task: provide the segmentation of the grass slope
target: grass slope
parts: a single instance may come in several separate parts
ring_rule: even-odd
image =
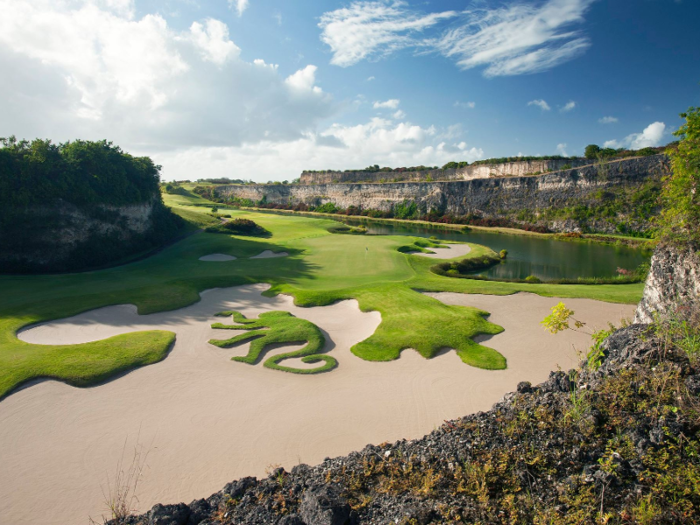
[[[443,347],[455,348],[466,363],[485,368],[504,368],[505,360],[494,351],[471,342],[474,334],[500,332],[500,328],[486,321],[479,309],[449,306],[417,292],[423,290],[506,295],[524,290],[546,296],[581,297],[621,303],[635,303],[641,296],[643,284],[602,286],[502,283],[440,277],[428,271],[435,260],[399,252],[399,247],[426,239],[397,236],[355,236],[330,234],[328,230],[339,223],[326,219],[225,210],[235,218],[250,218],[273,234],[266,239],[203,233],[192,235],[149,258],[115,268],[77,274],[0,277],[0,399],[22,382],[38,377],[53,377],[80,386],[95,383],[126,369],[151,363],[165,356],[174,336],[166,333],[134,333],[83,345],[59,346],[30,345],[17,340],[15,331],[30,324],[69,316],[92,309],[115,304],[135,304],[141,314],[182,308],[199,300],[199,293],[205,289],[263,282],[273,285],[266,294],[289,293],[299,305],[326,305],[342,299],[355,298],[363,311],[376,310],[382,314],[382,322],[374,335],[351,349],[362,358],[374,360],[395,360],[405,348],[414,348],[428,359]],[[176,206],[174,211],[192,222],[192,228],[201,228],[215,220],[204,206]],[[200,256],[217,253],[236,255],[238,260],[215,264],[199,261]],[[269,259],[249,259],[265,250],[290,253],[288,257]],[[472,256],[484,255],[489,248],[472,245]]]

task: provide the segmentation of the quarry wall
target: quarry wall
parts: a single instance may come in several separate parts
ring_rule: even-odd
[[[291,185],[219,186],[217,192],[224,200],[245,199],[257,202],[291,205],[302,203],[311,206],[317,206],[330,202],[343,209],[350,207],[388,211],[397,203],[415,202],[423,214],[433,211],[443,214],[463,215],[476,214],[486,218],[503,216],[507,212],[563,207],[596,202],[600,190],[637,186],[652,178],[658,180],[669,173],[669,160],[663,154],[611,162],[603,165],[591,165],[537,176],[521,177],[494,177],[455,181],[378,183],[335,183],[304,185]]]
[[[376,182],[417,182],[429,180],[439,181],[468,180],[480,178],[511,176],[523,176],[536,173],[561,170],[565,166],[576,167],[591,164],[592,160],[584,159],[564,159],[558,160],[521,161],[495,164],[472,165],[461,168],[439,169],[415,171],[394,171],[388,172],[348,171],[302,172],[300,179],[301,184],[310,185],[315,184]]]

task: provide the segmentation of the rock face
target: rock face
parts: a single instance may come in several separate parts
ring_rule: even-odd
[[[590,159],[563,159],[557,160],[523,161],[494,164],[480,164],[457,168],[414,171],[370,172],[364,171],[346,171],[302,172],[300,179],[301,184],[309,185],[314,184],[376,182],[417,182],[429,180],[446,181],[509,176],[522,176],[560,170],[566,167],[577,167],[592,164]]]
[[[171,214],[163,206],[158,197],[150,201],[134,205],[118,206],[95,205],[81,208],[63,201],[54,206],[36,207],[25,210],[16,216],[13,226],[0,235],[3,248],[0,252],[0,271],[12,273],[29,273],[49,271],[73,271],[105,263],[153,247],[159,237],[168,235],[155,230],[172,228]]]
[[[655,252],[651,260],[651,265],[644,291],[643,299],[639,304],[636,312],[634,322],[648,324],[654,321],[655,314],[661,317],[673,312],[677,306],[698,301],[700,294],[700,258],[697,251],[691,248],[679,249],[672,246],[660,246]]]
[[[497,218],[524,210],[533,211],[562,207],[599,204],[599,192],[624,188],[634,188],[649,180],[659,180],[670,172],[668,160],[663,154],[647,157],[622,160],[599,166],[595,165],[530,177],[481,178],[470,180],[439,182],[410,182],[379,184],[349,184],[333,183],[309,185],[294,185],[222,186],[217,188],[218,195],[226,200],[239,199],[287,205],[303,204],[317,206],[330,202],[343,209],[353,206],[357,208],[390,211],[395,204],[415,202],[422,213],[437,212],[443,214],[463,215],[474,214],[486,218]],[[565,226],[552,223],[549,227],[555,231],[568,231]]]

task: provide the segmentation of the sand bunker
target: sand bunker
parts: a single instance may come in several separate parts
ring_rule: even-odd
[[[264,284],[206,291],[200,302],[180,310],[139,317],[134,306],[123,305],[100,309],[35,327],[20,333],[23,340],[40,344],[79,343],[137,330],[162,329],[177,333],[177,343],[164,362],[139,369],[98,387],[80,389],[50,380],[19,391],[0,402],[0,513],[3,523],[43,524],[85,523],[88,515],[99,518],[104,511],[102,489],[114,473],[126,440],[125,465],[129,465],[137,438],[150,453],[139,489],[139,510],[146,510],[156,502],[173,503],[206,497],[234,479],[247,475],[264,476],[267,467],[278,463],[288,469],[301,462],[315,465],[327,456],[344,455],[369,443],[420,437],[449,419],[488,408],[522,380],[541,382],[558,364],[565,370],[578,362],[572,345],[584,348],[590,343],[585,335],[575,333],[547,334],[538,323],[560,299],[524,294],[503,297],[453,294],[430,294],[450,304],[471,304],[492,312],[491,319],[507,330],[485,342],[508,358],[508,370],[493,372],[465,366],[452,351],[428,361],[408,349],[397,362],[368,363],[352,355],[349,347],[372,334],[381,320],[378,312],[360,313],[356,301],[344,301],[327,307],[297,308],[289,296],[263,297]],[[235,308],[250,318],[269,310],[285,310],[316,323],[327,335],[329,351],[340,363],[335,371],[314,376],[301,376],[231,361],[230,356],[246,354],[248,345],[222,350],[206,343],[222,333],[210,327],[214,313]],[[635,308],[586,300],[564,299],[579,319],[600,327],[632,314]],[[42,505],[36,505],[36,494],[41,494]],[[274,351],[290,351],[289,345]]]
[[[436,253],[432,253],[412,252],[416,255],[432,258],[441,259],[448,259],[465,256],[472,250],[468,244],[450,244],[445,248],[427,248]]]
[[[217,262],[222,262],[227,261],[236,260],[236,257],[230,255],[222,254],[216,253],[218,254],[212,254],[200,257],[199,259],[200,261]]]
[[[289,255],[287,252],[273,252],[270,250],[266,250],[261,253],[255,256],[251,257],[251,259],[261,259],[270,258],[285,257]]]

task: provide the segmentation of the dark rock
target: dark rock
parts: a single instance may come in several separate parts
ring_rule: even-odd
[[[187,525],[190,514],[190,508],[182,502],[176,505],[166,505],[156,504],[148,514],[148,525]]]
[[[303,521],[308,525],[343,525],[348,522],[350,514],[350,508],[346,501],[339,495],[339,491],[331,485],[322,485],[308,489],[304,495],[299,509],[299,513]]]
[[[520,393],[528,393],[532,392],[532,386],[530,382],[525,381],[521,382],[517,385],[517,392]]]

